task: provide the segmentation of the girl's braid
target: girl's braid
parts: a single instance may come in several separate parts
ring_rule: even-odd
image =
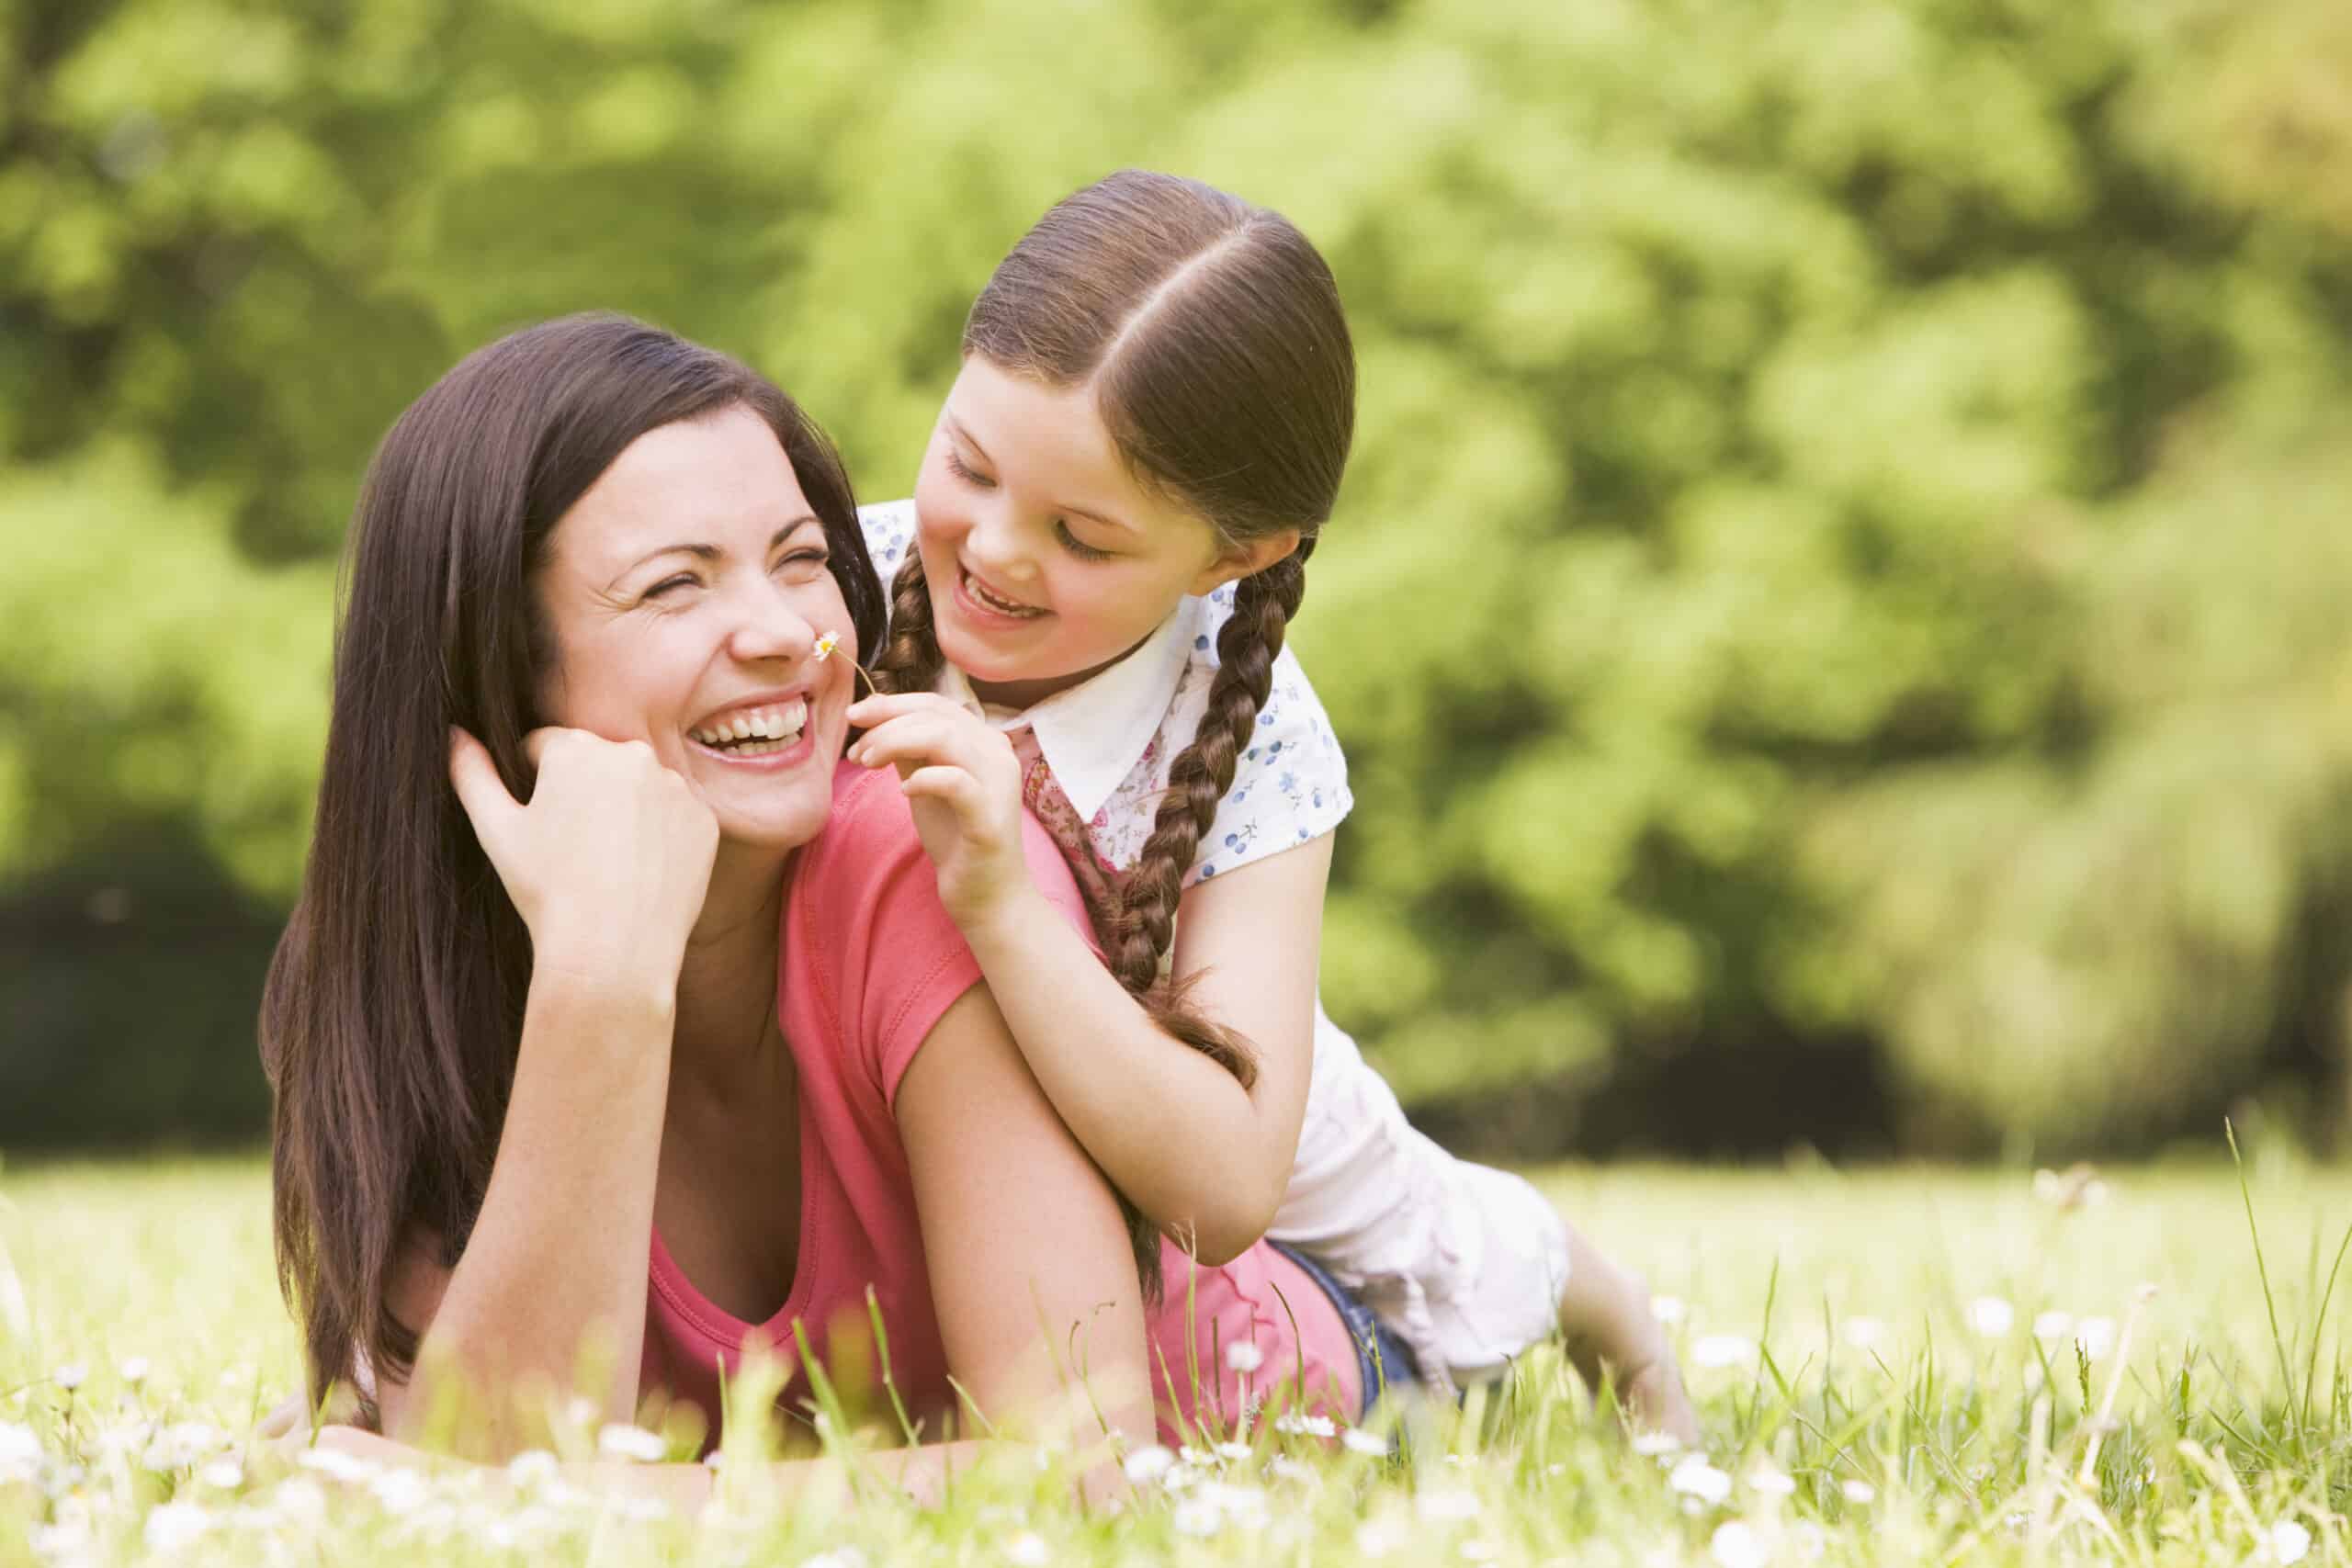
[[[932,605],[920,553],[910,546],[893,581],[888,636],[882,649],[867,667],[877,690],[886,693],[928,692],[933,690],[944,661],[936,639]]]
[[[1237,581],[1233,611],[1219,634],[1219,666],[1193,742],[1171,764],[1168,790],[1142,853],[1124,880],[1122,904],[1108,943],[1109,961],[1125,986],[1139,993],[1152,985],[1172,943],[1175,912],[1201,837],[1208,831],[1271,691],[1272,668],[1304,592],[1304,565],[1315,541],[1309,535],[1291,556]],[[1235,1069],[1246,1085],[1255,1076]]]

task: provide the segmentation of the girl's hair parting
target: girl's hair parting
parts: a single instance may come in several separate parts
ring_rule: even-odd
[[[877,646],[884,605],[842,463],[825,434],[774,384],[730,357],[624,317],[586,314],[518,331],[471,354],[421,396],[391,428],[369,465],[345,548],[345,602],[336,637],[329,731],[303,890],[269,970],[259,1020],[262,1059],[274,1092],[274,1222],[280,1285],[302,1319],[311,1397],[353,1376],[358,1354],[379,1374],[404,1378],[418,1348],[416,1329],[393,1318],[385,1294],[403,1248],[429,1241],[453,1268],[479,1213],[511,1092],[531,963],[528,936],[461,809],[448,778],[449,729],[461,725],[484,742],[510,792],[526,798],[532,773],[524,750],[548,649],[534,584],[557,523],[636,438],[663,425],[742,407],[773,429],[829,538],[831,559],[862,649]]]
[[[1321,255],[1287,219],[1198,181],[1127,169],[1076,192],[1054,207],[1008,254],[970,309],[962,352],[1057,388],[1088,386],[1118,451],[1138,480],[1209,522],[1230,543],[1298,529],[1296,552],[1234,583],[1234,607],[1217,639],[1219,665],[1193,741],[1172,761],[1168,792],[1138,862],[1122,879],[1117,908],[1095,914],[1109,966],[1172,1034],[1216,1058],[1246,1084],[1255,1080],[1254,1053],[1247,1041],[1188,1009],[1162,976],[1183,880],[1269,696],[1272,665],[1304,592],[1304,566],[1334,504],[1354,426],[1354,355],[1336,283]],[[891,635],[875,666],[895,690],[930,690],[942,665],[919,554],[910,551],[892,588]],[[1157,1239],[1129,1212],[1148,1280],[1156,1276]]]

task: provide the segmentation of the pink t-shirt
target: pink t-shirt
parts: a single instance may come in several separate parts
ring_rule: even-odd
[[[844,763],[835,776],[833,809],[824,831],[796,855],[785,902],[778,979],[779,1020],[797,1068],[801,1216],[797,1269],[787,1300],[766,1323],[745,1324],[704,1299],[653,1235],[643,1382],[699,1404],[718,1432],[720,1365],[731,1370],[746,1341],[761,1342],[797,1361],[793,1325],[799,1321],[820,1359],[839,1379],[843,1359],[827,1349],[837,1325],[869,1344],[869,1286],[887,1329],[893,1383],[932,1434],[955,1401],[927,1271],[910,1172],[892,1108],[898,1086],[938,1018],[981,976],[975,958],[944,908],[895,775]],[[1150,1357],[1166,1432],[1170,1394],[1187,1419],[1218,1416],[1230,1427],[1250,1399],[1303,1377],[1310,1409],[1351,1419],[1362,1409],[1361,1374],[1350,1335],[1328,1296],[1295,1264],[1262,1242],[1227,1266],[1202,1269],[1173,1245],[1163,1245],[1164,1303],[1148,1314]],[[1087,921],[1077,889],[1056,848],[1035,820],[1023,820],[1031,872],[1049,900],[1083,931]],[[1259,1349],[1261,1366],[1248,1375],[1229,1366],[1229,1348],[1247,1340]],[[798,1411],[809,1390],[797,1371],[782,1403]]]

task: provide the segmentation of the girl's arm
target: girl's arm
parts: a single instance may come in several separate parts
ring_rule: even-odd
[[[1154,1422],[1140,1289],[1124,1222],[1112,1190],[1033,1078],[988,987],[975,985],[943,1013],[900,1080],[894,1103],[913,1181],[933,1298],[949,1368],[995,1431],[1087,1450],[1113,1433],[1129,1446],[1152,1440]],[[1103,1448],[1090,1472],[1089,1490],[1100,1497],[1120,1487],[1116,1454]]]
[[[1206,1056],[1177,1045],[1113,977],[1091,947],[1038,890],[1023,855],[1018,765],[1004,738],[951,702],[930,694],[873,698],[851,710],[852,722],[869,728],[849,755],[868,766],[898,765],[926,849],[937,866],[941,897],[972,947],[1004,1019],[1054,1107],[1118,1190],[1206,1264],[1226,1262],[1261,1237],[1280,1203],[1295,1154],[1312,1062],[1314,1006],[1329,835],[1194,885],[1180,905],[1172,972],[1199,1010],[1257,1046],[1259,1078],[1249,1089]]]

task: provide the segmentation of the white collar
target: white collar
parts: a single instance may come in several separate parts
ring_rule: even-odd
[[[1009,734],[1026,725],[1035,735],[1040,754],[1081,820],[1091,819],[1133,770],[1165,721],[1191,657],[1193,642],[1206,600],[1188,596],[1144,644],[1090,679],[1016,712],[982,705],[962,672],[951,665],[944,668],[939,691]]]

